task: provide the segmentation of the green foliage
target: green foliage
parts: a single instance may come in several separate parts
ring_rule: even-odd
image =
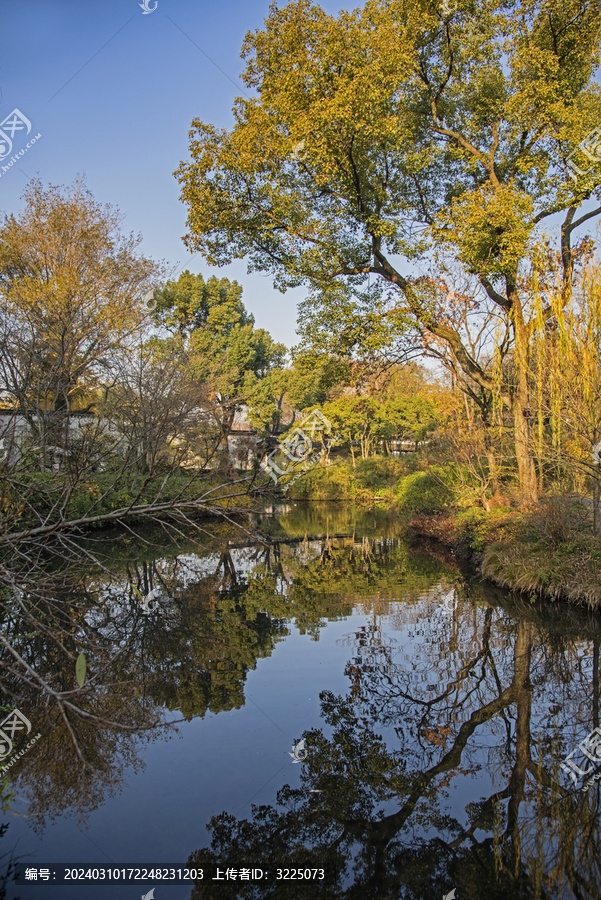
[[[460,511],[455,517],[455,522],[458,527],[458,535],[460,543],[474,552],[482,552],[488,544],[499,539],[504,530],[508,526],[515,526],[515,513],[512,514],[510,510],[498,507],[486,512],[483,508],[472,508]]]
[[[366,460],[370,454],[375,453],[381,442],[410,440],[416,442],[424,439],[434,429],[436,422],[436,413],[434,401],[423,392],[417,394],[406,392],[387,397],[344,396],[323,404],[322,411],[331,423],[334,431],[342,437],[338,444],[350,449],[358,444],[361,457]]]
[[[168,281],[162,290],[155,294],[154,316],[158,322],[173,331],[177,331],[183,337],[188,336],[193,331],[205,329],[214,334],[226,334],[234,329],[254,325],[254,317],[246,311],[242,301],[242,287],[235,281],[231,282],[226,278],[218,279],[213,276],[206,282],[201,274],[195,275],[186,270],[179,277],[177,281]]]
[[[370,235],[377,236],[394,253],[413,257],[418,251],[418,240],[404,226],[403,214],[430,224],[432,213],[450,213],[451,223],[441,220],[442,240],[462,241],[460,232],[466,225],[478,232],[461,244],[468,264],[493,276],[518,259],[537,213],[571,203],[572,193],[565,177],[557,176],[557,141],[576,143],[599,121],[599,92],[591,76],[598,61],[599,19],[592,5],[573,9],[570,3],[549,7],[540,0],[523,15],[514,1],[501,8],[492,0],[456,13],[448,30],[437,7],[381,0],[335,18],[309,3],[293,3],[280,10],[274,4],[262,30],[248,36],[243,50],[248,62],[245,81],[258,91],[256,100],[237,100],[236,124],[230,133],[195,120],[190,162],[181,164],[178,174],[189,210],[189,244],[203,250],[210,261],[219,264],[249,254],[257,268],[275,270],[282,284],[297,284],[308,275],[323,286],[328,276],[342,272],[357,281],[369,266]],[[290,148],[305,138],[307,158],[303,165],[294,159]],[[500,141],[496,165],[488,151],[494,139]],[[411,190],[412,179],[419,179],[420,191]]]
[[[236,413],[246,404],[252,405],[254,424],[268,429],[278,426],[280,417],[278,400],[285,389],[281,371],[286,351],[285,345],[273,341],[266,329],[254,329],[254,317],[246,311],[242,301],[242,288],[237,282],[211,277],[206,283],[201,275],[194,275],[186,270],[176,282],[168,282],[156,298],[155,319],[176,334],[188,357],[190,367],[198,381],[205,384],[211,413],[218,422],[224,442],[231,429]]]
[[[449,505],[453,496],[448,485],[448,471],[439,466],[434,466],[426,471],[418,471],[403,478],[395,490],[395,495],[400,509],[410,514],[432,513],[443,512]]]
[[[362,486],[374,489],[392,487],[404,476],[408,474],[417,463],[414,453],[404,457],[382,456],[375,456],[365,460],[358,460],[355,472],[356,481]]]
[[[325,500],[349,499],[359,503],[373,503],[377,497],[390,507],[395,504],[395,487],[400,479],[418,464],[413,453],[410,458],[406,458],[375,456],[365,460],[358,460],[354,467],[349,459],[336,458],[329,466],[318,465],[308,471],[296,482],[290,492],[297,499]]]
[[[324,500],[351,499],[360,500],[361,496],[358,490],[356,481],[351,465],[344,462],[337,462],[331,466],[325,467],[319,465],[312,468],[296,481],[290,490],[290,495],[299,499]]]

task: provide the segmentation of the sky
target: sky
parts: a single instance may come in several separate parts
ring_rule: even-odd
[[[123,229],[142,235],[141,252],[164,263],[173,276],[183,269],[238,280],[244,288],[243,299],[258,324],[289,347],[295,344],[296,306],[307,295],[304,287],[282,294],[273,288],[271,275],[248,274],[245,260],[218,269],[209,267],[199,253],[192,257],[183,243],[187,210],[179,198],[180,187],[172,172],[187,158],[190,123],[195,116],[218,127],[232,127],[232,108],[235,97],[249,93],[240,78],[244,66],[239,53],[246,33],[261,28],[269,8],[269,0],[0,0],[0,126],[17,109],[31,124],[31,132],[16,131],[11,156],[0,162],[0,213],[16,213],[23,207],[21,195],[31,177],[39,177],[44,184],[68,185],[81,173],[97,201],[117,206],[124,216]],[[359,1],[321,0],[321,7],[331,14],[360,5]],[[5,164],[39,133],[41,137],[4,172]],[[155,11],[145,14],[141,2]]]
[[[274,338],[290,347],[295,343],[296,305],[307,293],[301,288],[282,294],[273,288],[271,277],[248,273],[244,260],[217,270],[208,266],[200,254],[193,257],[183,243],[187,210],[179,198],[179,185],[173,175],[181,160],[188,160],[188,134],[193,117],[226,129],[231,126],[234,97],[249,93],[239,78],[244,68],[239,53],[246,33],[261,27],[269,8],[268,0],[144,0],[151,12],[145,14],[137,0],[0,0],[0,123],[16,109],[32,124],[14,131],[12,154],[0,162],[0,214],[16,213],[24,207],[21,196],[30,178],[39,177],[44,184],[68,185],[81,173],[97,202],[116,205],[124,216],[123,230],[144,236],[140,248],[145,255],[164,261],[175,275],[182,269],[238,280],[243,285],[245,306],[254,314],[257,326],[268,329]],[[4,172],[2,167],[38,133],[40,137]],[[322,2],[323,9],[336,14],[343,4]]]

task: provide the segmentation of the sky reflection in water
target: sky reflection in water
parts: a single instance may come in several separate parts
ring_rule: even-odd
[[[393,521],[312,507],[291,509],[258,525],[272,536],[267,544],[253,543],[228,527],[215,527],[213,537],[168,548],[143,547],[134,539],[105,541],[103,571],[88,562],[54,571],[37,591],[64,601],[43,610],[48,633],[23,635],[16,610],[5,609],[6,630],[19,653],[56,691],[72,690],[72,657],[85,645],[89,681],[73,702],[100,718],[95,723],[67,711],[68,724],[36,688],[6,670],[2,686],[44,737],[14,767],[12,810],[1,815],[8,827],[0,846],[31,865],[59,862],[101,866],[132,862],[193,864],[206,870],[258,866],[270,874],[262,883],[205,881],[194,887],[156,885],[155,899],[215,897],[441,898],[455,887],[457,899],[599,897],[599,786],[580,792],[559,766],[599,722],[599,627],[583,613],[556,608],[536,609],[462,576],[443,561],[410,548]],[[92,899],[141,896],[143,886],[66,888],[35,885],[9,889],[8,897],[56,899],[77,894]],[[277,868],[323,868],[325,878],[310,883],[276,880]],[[145,616],[133,587],[155,591],[158,607]],[[296,765],[289,752],[303,738],[307,759]]]

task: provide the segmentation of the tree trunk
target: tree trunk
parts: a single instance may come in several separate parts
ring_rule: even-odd
[[[468,432],[472,433],[473,427],[473,410],[470,411],[470,407],[468,399],[467,393],[464,392],[463,396],[465,405],[467,422],[468,426]]]
[[[515,340],[515,366],[517,387],[512,399],[512,412],[514,420],[514,437],[517,462],[519,483],[523,500],[527,503],[535,503],[538,498],[538,492],[536,472],[530,441],[530,432],[529,419],[531,415],[529,396],[528,373],[528,338],[522,316],[522,312],[518,300],[514,297],[513,321]]]
[[[519,391],[515,398],[513,411],[514,421],[515,448],[518,470],[518,478],[523,500],[529,503],[535,503],[538,498],[538,493],[536,471],[530,445],[530,432],[528,416],[529,410],[527,406],[523,406]]]
[[[522,839],[520,827],[520,806],[525,801],[528,770],[531,757],[531,711],[533,690],[530,678],[531,659],[533,636],[533,624],[522,622],[519,626],[514,653],[514,672],[511,687],[516,708],[515,719],[515,760],[507,788],[508,799],[506,836],[511,836],[511,845],[507,848],[510,855],[512,868],[518,871],[520,867]]]
[[[517,292],[513,292],[512,301],[513,305],[512,316],[513,332],[515,336],[515,347],[514,358],[517,386],[512,398],[511,411],[513,415],[515,450],[518,467],[518,477],[523,500],[527,503],[535,503],[538,499],[538,490],[534,460],[530,443],[530,393],[528,383],[528,337],[521,306]],[[512,293],[508,290],[508,297]]]
[[[593,477],[593,529],[594,533],[597,537],[601,537],[601,493],[600,489],[601,473],[601,461],[599,462],[595,462]]]
[[[491,485],[494,497],[499,497],[501,494],[497,462],[489,428],[485,424],[484,433],[485,450],[488,463]]]

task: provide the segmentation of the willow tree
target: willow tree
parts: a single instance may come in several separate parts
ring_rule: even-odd
[[[448,15],[432,0],[372,0],[360,9],[331,16],[309,0],[296,0],[280,10],[273,3],[263,29],[247,35],[242,52],[247,61],[244,80],[257,95],[235,101],[233,126],[228,132],[194,119],[191,134],[191,159],[178,169],[183,201],[189,206],[187,244],[218,266],[247,256],[250,269],[271,272],[279,289],[307,284],[313,311],[329,310],[332,329],[342,330],[357,311],[386,322],[391,332],[412,324],[444,341],[469,379],[493,391],[493,379],[473,357],[446,310],[444,295],[433,278],[415,276],[411,263],[438,253],[457,260],[479,280],[482,306],[490,304],[510,330],[516,363],[514,382],[504,385],[503,402],[512,414],[520,485],[527,500],[535,498],[537,489],[529,432],[531,386],[527,380],[532,304],[522,273],[539,228],[554,225],[558,211],[566,214],[559,234],[567,290],[571,281],[572,232],[601,209],[577,211],[601,183],[601,169],[566,171],[567,157],[601,119],[601,96],[594,78],[599,56],[600,13],[596,3],[573,0],[460,0]]]
[[[550,303],[556,313],[555,327],[551,330],[545,328],[542,320],[536,334],[536,377],[538,396],[539,439],[542,445],[545,430],[551,434],[553,446],[549,459],[576,474],[576,485],[581,490],[585,475],[592,483],[593,515],[593,531],[601,538],[601,269],[600,265],[589,260],[568,303],[564,302],[559,287],[550,296]]]

